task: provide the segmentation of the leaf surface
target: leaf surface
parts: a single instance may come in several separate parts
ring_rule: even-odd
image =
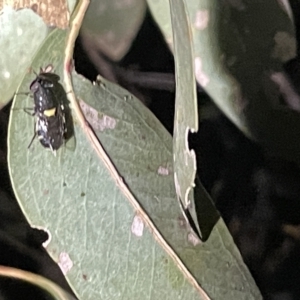
[[[86,117],[124,182],[129,188],[133,196],[133,202],[128,201],[122,186],[118,185],[94,150],[83,129],[73,115],[76,146],[74,151],[68,148],[68,143],[58,151],[57,156],[46,150],[36,140],[28,152],[27,147],[33,133],[34,119],[18,108],[32,106],[32,98],[18,94],[13,105],[9,128],[9,167],[15,193],[23,211],[31,225],[43,228],[49,232],[50,239],[46,249],[66,274],[66,278],[80,299],[199,299],[208,299],[207,294],[213,299],[260,299],[260,295],[223,221],[219,220],[206,244],[199,243],[188,231],[176,198],[173,177],[172,150],[172,139],[160,123],[142,103],[123,89],[100,78],[94,85],[79,75],[73,74],[73,83],[77,97]],[[50,35],[33,62],[33,68],[43,67],[51,63],[61,77],[66,32],[57,30]],[[27,74],[20,87],[20,91],[26,89],[34,78],[33,74]]]
[[[9,7],[5,7],[0,15],[0,46],[1,50],[0,63],[0,90],[1,92],[0,107],[5,105],[13,96],[18,87],[18,85],[28,68],[33,58],[33,54],[36,52],[48,33],[47,27],[43,22],[41,18],[30,9],[24,9],[16,11]]]
[[[194,195],[201,195],[198,193],[194,193],[195,181],[197,166],[196,162],[195,151],[189,149],[188,138],[189,132],[198,132],[198,110],[196,90],[196,85],[194,77],[194,64],[192,37],[189,21],[184,1],[178,0],[170,0],[174,44],[176,87],[175,116],[174,122],[173,145],[174,179],[177,196],[184,215],[187,221],[202,240],[206,240],[218,219],[219,215],[210,198],[206,193],[202,193],[204,196],[194,199]]]
[[[131,1],[123,0],[114,1],[106,0],[102,0],[100,4],[98,1],[91,1],[81,28],[81,35],[84,40],[84,44],[88,53],[93,60],[97,62],[97,57],[100,52],[113,61],[121,60],[126,54],[131,46],[139,30],[144,18],[147,6],[145,0],[135,0]]]

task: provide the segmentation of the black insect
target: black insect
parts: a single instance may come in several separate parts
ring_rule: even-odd
[[[46,148],[48,148],[55,154],[64,142],[67,130],[63,97],[65,97],[65,93],[61,85],[59,83],[59,76],[54,73],[51,73],[52,69],[51,64],[44,69],[41,69],[35,80],[31,83],[30,87],[34,100],[34,112],[32,115],[36,117],[35,132],[33,137],[28,147],[30,147],[36,136],[37,136],[41,144]],[[61,92],[63,90],[63,96]]]

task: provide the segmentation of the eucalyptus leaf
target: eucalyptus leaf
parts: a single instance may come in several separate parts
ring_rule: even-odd
[[[83,22],[81,30],[81,36],[84,40],[84,44],[87,48],[87,52],[90,54],[92,59],[95,57],[90,53],[92,51],[96,52],[100,51],[107,57],[112,60],[117,61],[123,58],[127,53],[143,22],[147,6],[145,0],[135,0],[131,1],[123,0],[114,1],[108,0],[103,0],[101,1],[91,1]]]
[[[124,182],[129,187],[135,202],[129,203],[122,186],[118,185],[93,148],[84,128],[80,127],[77,118],[73,114],[76,149],[69,149],[68,144],[59,150],[56,157],[36,140],[28,152],[27,146],[33,134],[34,118],[23,112],[21,108],[31,106],[32,98],[22,95],[16,95],[12,109],[8,135],[9,167],[13,187],[23,212],[31,225],[46,229],[50,238],[45,247],[53,259],[59,264],[76,295],[81,299],[192,299],[208,299],[207,293],[212,299],[260,299],[260,295],[223,221],[219,220],[207,242],[203,244],[188,231],[176,198],[173,176],[172,151],[172,138],[156,118],[140,101],[123,89],[101,78],[94,85],[81,76],[74,73],[72,77],[76,95],[86,117]],[[67,32],[56,30],[50,35],[32,63],[32,68],[53,64],[56,73],[62,76],[65,39]],[[27,73],[19,89],[25,91],[35,75]]]
[[[173,142],[174,178],[177,196],[187,221],[197,233],[201,239],[206,240],[219,216],[209,196],[205,193],[206,197],[202,197],[194,200],[194,193],[196,170],[196,159],[194,150],[189,150],[188,139],[188,133],[198,131],[198,109],[197,102],[196,85],[194,77],[194,68],[193,45],[190,39],[191,34],[189,20],[184,1],[178,0],[172,0],[170,3],[174,45],[176,84],[176,91],[175,112]],[[209,216],[209,218],[205,217],[198,218],[196,208],[206,208],[206,210],[201,212],[202,216]],[[195,201],[199,205],[196,207]],[[200,203],[201,200],[206,203]]]
[[[188,11],[192,26],[195,60],[195,77],[217,105],[238,128],[246,135],[263,145],[272,155],[277,155],[300,164],[300,145],[298,134],[300,127],[300,120],[299,113],[280,105],[281,95],[279,91],[282,87],[274,78],[278,73],[283,74],[283,63],[296,56],[296,46],[295,33],[288,3],[282,6],[280,1],[267,0],[253,1],[249,0],[239,1],[195,0],[186,2]],[[169,45],[173,49],[173,43],[170,10],[168,0],[160,1],[148,0],[149,6],[156,21],[159,25]]]
[[[0,63],[0,90],[1,92],[0,107],[5,105],[13,96],[20,82],[31,62],[33,58],[33,55],[46,37],[49,31],[48,27],[44,23],[42,19],[30,9],[24,9],[16,11],[6,5],[1,12],[0,17],[0,46],[1,50]]]

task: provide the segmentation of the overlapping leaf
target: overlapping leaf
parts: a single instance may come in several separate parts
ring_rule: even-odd
[[[195,75],[197,79],[221,110],[248,136],[257,141],[273,154],[300,163],[300,145],[298,135],[300,128],[300,120],[299,113],[280,105],[281,97],[279,90],[284,86],[284,82],[279,83],[273,78],[279,74],[284,75],[282,66],[284,62],[295,57],[296,53],[296,40],[292,22],[289,13],[289,3],[281,4],[281,2],[269,0],[251,1],[252,0],[238,1],[195,0],[186,2],[187,8],[192,25],[195,59]],[[172,49],[173,47],[170,12],[168,1],[156,1],[148,0],[153,15],[163,32]]]
[[[22,77],[23,77],[33,58],[33,53],[35,53],[47,35],[48,31],[47,27],[43,22],[41,18],[30,9],[25,9],[18,11],[16,11],[9,7],[5,7],[0,15],[0,45],[1,49],[0,64],[0,88],[1,92],[0,107],[5,105],[13,96]]]
[[[92,60],[96,62],[100,51],[107,57],[112,60],[117,61],[123,58],[126,54],[132,43],[144,19],[147,5],[145,0],[136,0],[132,1],[120,0],[116,1],[104,0],[100,1],[93,1],[91,2],[85,17],[81,30],[82,39],[84,39],[87,50]]]
[[[194,77],[194,68],[193,45],[191,38],[191,33],[189,20],[185,6],[184,1],[170,0],[173,37],[174,39],[175,65],[176,81],[176,97],[174,127],[173,142],[174,178],[177,196],[184,215],[191,227],[203,240],[207,239],[219,216],[211,200],[206,193],[200,198],[194,200],[194,195],[199,195],[199,193],[194,193],[196,170],[196,159],[194,150],[189,150],[188,139],[189,132],[198,132],[198,111],[196,89],[196,83]]]

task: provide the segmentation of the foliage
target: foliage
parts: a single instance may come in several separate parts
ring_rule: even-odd
[[[174,54],[176,65],[176,105],[173,142],[169,133],[141,101],[124,89],[100,76],[93,83],[76,73],[70,60],[76,36],[81,25],[87,2],[83,0],[78,3],[70,19],[70,28],[49,30],[45,24],[40,27],[38,17],[32,26],[31,10],[3,10],[1,17],[10,31],[18,30],[23,23],[29,27],[35,42],[30,51],[22,51],[29,37],[21,34],[22,40],[1,31],[0,44],[8,51],[2,54],[3,75],[2,106],[7,103],[13,91],[17,91],[13,101],[8,130],[8,159],[10,175],[15,195],[30,226],[45,230],[50,235],[44,247],[55,262],[60,266],[72,290],[79,299],[159,299],[261,299],[260,294],[225,224],[196,175],[196,159],[188,144],[188,132],[198,130],[198,112],[194,76],[224,113],[248,136],[257,141],[268,150],[298,163],[298,139],[286,133],[292,131],[290,125],[298,128],[298,113],[286,107],[279,107],[280,92],[271,93],[277,83],[274,75],[282,73],[284,62],[293,57],[295,43],[291,21],[277,2],[229,1],[206,0],[184,1],[148,1],[149,6]],[[23,112],[23,108],[32,106],[31,95],[24,95],[35,76],[27,67],[37,70],[52,64],[69,101],[68,107],[72,138],[54,155],[35,140],[28,152],[26,148],[33,134],[34,118]],[[89,52],[93,61],[98,50],[113,60],[120,60],[129,48],[145,14],[145,1],[133,12],[126,1],[112,2],[102,1],[87,13],[82,32],[83,39],[89,39]],[[10,44],[20,52],[21,61],[18,66],[12,62]],[[92,47],[90,33],[97,34],[97,41]],[[102,47],[110,37],[115,43],[108,44],[110,48]],[[264,16],[272,11],[272,19],[265,20]],[[120,18],[122,9],[126,10],[126,17]],[[284,45],[289,46],[290,52],[285,51]],[[127,36],[121,41],[116,37]],[[293,145],[285,147],[290,140]],[[104,10],[106,18],[101,18]]]

